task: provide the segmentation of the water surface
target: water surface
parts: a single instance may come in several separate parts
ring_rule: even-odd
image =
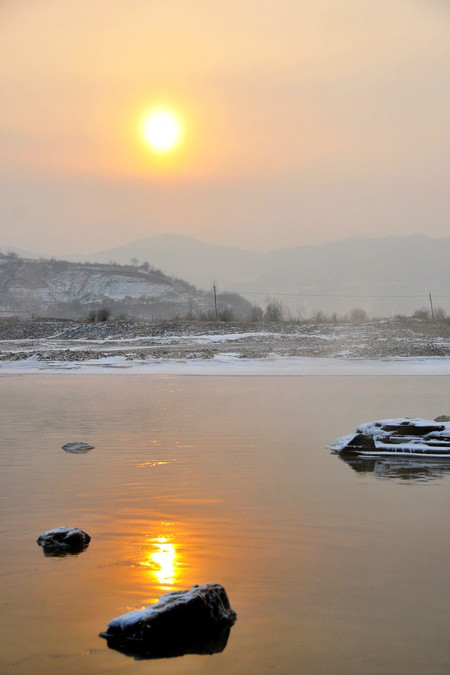
[[[350,466],[323,447],[364,421],[406,415],[432,418],[450,410],[447,377],[191,377],[132,375],[83,376],[58,374],[0,377],[2,547],[1,590],[3,645],[0,669],[5,675],[108,675],[112,674],[243,675],[438,675],[448,673],[449,595],[449,467]],[[155,602],[163,592],[215,581],[224,585],[239,616],[223,653],[140,662],[110,649],[98,635],[117,614]],[[42,531],[61,525],[77,525],[93,536],[89,548],[78,556],[48,559],[34,541]],[[66,454],[60,447],[73,440],[89,441],[96,449],[81,455]]]

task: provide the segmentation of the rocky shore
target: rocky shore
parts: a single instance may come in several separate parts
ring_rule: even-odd
[[[11,362],[33,359],[42,362],[65,361],[78,362],[119,356],[126,360],[208,359],[230,353],[239,358],[254,359],[277,356],[284,357],[318,357],[379,359],[402,357],[444,357],[450,355],[450,331],[448,326],[415,319],[387,319],[357,324],[342,324],[297,322],[245,323],[166,321],[111,321],[91,324],[79,321],[46,319],[20,320],[2,319],[0,323],[0,361]]]

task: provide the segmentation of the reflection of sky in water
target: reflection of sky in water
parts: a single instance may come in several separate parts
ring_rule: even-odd
[[[133,376],[56,376],[0,378],[2,436],[1,476],[2,512],[16,533],[12,547],[7,527],[0,535],[5,575],[0,578],[2,602],[16,610],[2,613],[3,669],[11,675],[134,672],[142,669],[137,662],[121,666],[123,657],[109,650],[96,636],[109,620],[129,610],[153,604],[166,592],[208,582],[222,582],[239,617],[226,650],[220,656],[161,660],[156,666],[158,675],[224,674],[239,670],[251,673],[347,673],[353,675],[369,672],[448,673],[448,504],[450,471],[430,480],[402,463],[401,471],[381,481],[375,471],[359,471],[327,453],[324,445],[361,421],[400,415],[417,409],[426,417],[448,406],[448,380],[439,378],[393,378],[180,378],[180,391],[166,396],[169,380]],[[47,560],[32,539],[53,524],[74,522],[94,537],[92,544],[81,556]],[[97,447],[92,452],[77,457],[60,451],[61,438],[70,440],[74,430]],[[91,652],[81,657],[80,644]]]
[[[173,586],[176,578],[177,556],[176,548],[169,536],[160,536],[149,540],[151,544],[152,548],[148,553],[143,561],[140,561],[140,565],[147,568],[150,574],[155,578],[161,587],[169,587]]]

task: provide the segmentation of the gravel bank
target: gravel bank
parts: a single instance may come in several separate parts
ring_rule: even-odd
[[[210,359],[216,356],[231,353],[240,358],[258,359],[270,356],[325,357],[379,359],[397,357],[444,357],[450,355],[450,332],[447,326],[414,319],[389,319],[357,324],[275,323],[267,324],[246,324],[186,322],[113,321],[91,324],[68,320],[37,319],[28,321],[0,320],[0,360],[14,362],[32,358],[41,362],[64,361],[84,361],[120,355],[127,360],[166,359]]]

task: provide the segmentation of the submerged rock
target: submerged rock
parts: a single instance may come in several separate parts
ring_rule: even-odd
[[[446,415],[441,415],[435,418],[434,419],[435,422],[450,422],[450,416]]]
[[[211,654],[221,652],[226,646],[230,630],[236,619],[236,614],[230,605],[225,589],[220,584],[206,584],[201,586],[195,584],[190,590],[176,591],[163,595],[157,603],[142,610],[131,611],[112,620],[100,635],[107,640],[108,646],[136,658],[164,658],[178,656],[185,654]]]
[[[59,527],[42,533],[37,540],[38,545],[42,547],[45,555],[51,557],[77,554],[85,550],[88,546],[91,538],[86,532],[74,527]]]
[[[95,446],[89,444],[84,442],[78,441],[70,442],[62,446],[62,449],[69,453],[78,454],[82,454],[86,453],[94,448]]]
[[[356,429],[356,433],[341,438],[336,441],[330,447],[334,452],[343,456],[382,456],[405,455],[424,456],[438,458],[442,457],[446,458],[450,457],[450,422],[431,421],[419,418],[396,418],[377,421],[361,425]]]

